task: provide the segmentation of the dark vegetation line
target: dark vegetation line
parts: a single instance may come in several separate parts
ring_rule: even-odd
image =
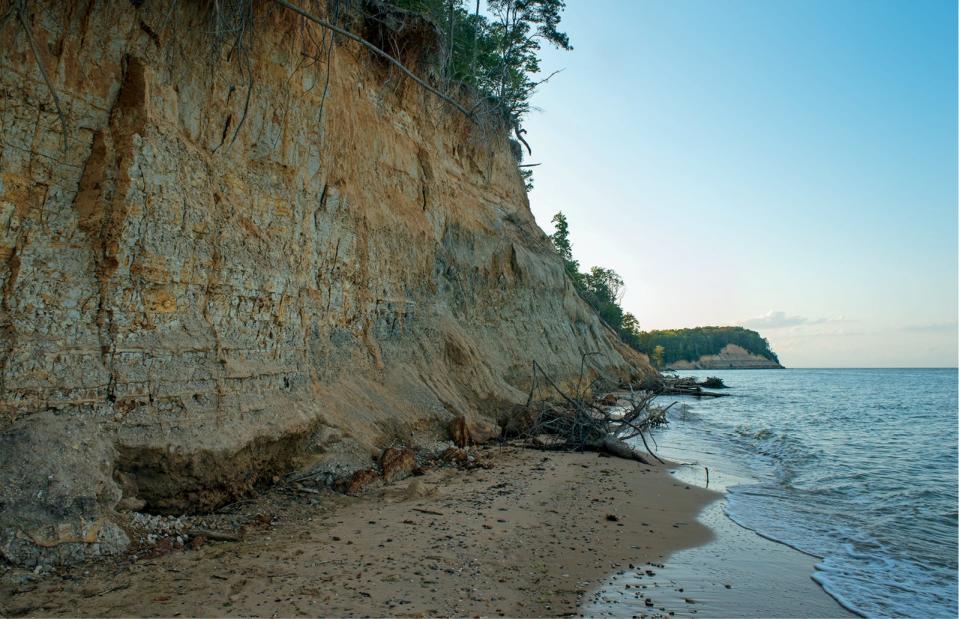
[[[564,260],[565,269],[575,289],[611,328],[616,331],[624,342],[635,349],[648,355],[655,366],[661,369],[678,360],[694,361],[705,355],[716,355],[728,344],[738,345],[748,352],[779,363],[777,355],[770,349],[768,341],[757,332],[737,326],[712,326],[672,330],[642,331],[636,316],[622,309],[621,300],[624,289],[624,281],[614,270],[596,266],[585,272],[580,271],[580,263],[573,258],[568,222],[564,214],[559,211],[552,220],[556,230],[550,237],[556,249]]]
[[[740,346],[748,352],[779,363],[778,357],[770,348],[768,341],[755,331],[737,326],[707,326],[694,328],[640,332],[637,337],[636,348],[648,354],[663,368],[676,361],[683,360],[694,361],[705,355],[718,354],[728,343]]]

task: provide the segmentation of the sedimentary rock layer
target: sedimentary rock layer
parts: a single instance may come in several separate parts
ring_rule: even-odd
[[[560,260],[533,219],[512,153],[501,130],[473,124],[354,43],[338,39],[270,3],[256,1],[247,34],[217,33],[215,8],[230,3],[71,1],[28,2],[23,26],[15,17],[0,32],[0,556],[19,563],[66,561],[123,548],[125,537],[109,518],[121,498],[160,512],[214,509],[310,459],[368,462],[371,447],[412,440],[458,415],[497,417],[526,399],[533,359],[560,380],[574,379],[586,351],[594,372],[618,377],[649,371],[645,359],[625,348],[571,289]],[[401,15],[387,34],[354,12],[342,23],[382,40],[428,78],[429,29]],[[26,32],[28,28],[63,109],[65,133]],[[324,15],[326,3],[305,3],[311,10]]]

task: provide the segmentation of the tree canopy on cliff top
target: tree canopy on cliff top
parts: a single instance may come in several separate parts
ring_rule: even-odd
[[[437,26],[444,43],[440,61],[445,81],[462,83],[474,88],[487,105],[472,110],[476,115],[491,114],[499,117],[513,129],[518,140],[525,142],[521,127],[523,118],[531,109],[530,100],[537,87],[553,75],[540,77],[539,51],[544,42],[566,50],[572,49],[568,35],[559,29],[565,0],[486,0],[486,12],[481,12],[479,0],[389,0],[393,5],[425,15]],[[529,170],[524,170],[524,176],[529,180]]]
[[[445,79],[470,85],[492,104],[491,109],[511,123],[519,123],[530,108],[529,98],[542,80],[533,79],[540,71],[538,52],[543,41],[566,50],[572,49],[568,36],[559,30],[565,0],[486,0],[486,14],[480,11],[480,2],[472,0],[390,0],[391,4],[426,15],[439,29],[444,45],[441,63]]]
[[[339,23],[340,0],[331,0],[328,6],[329,20],[321,18],[290,0],[272,0],[277,4],[326,29],[357,42],[392,63],[410,78],[475,121],[484,114],[498,115],[515,133],[517,139],[529,149],[520,126],[524,115],[530,110],[530,98],[537,86],[550,78],[534,80],[540,69],[538,52],[543,41],[567,50],[572,49],[567,35],[558,29],[566,0],[486,0],[486,13],[480,13],[481,0],[460,0],[379,0],[384,5],[391,5],[427,16],[439,32],[444,45],[440,61],[445,87],[443,92],[415,74],[394,56]],[[211,26],[215,49],[229,41],[233,47],[229,55],[236,58],[248,80],[246,104],[231,141],[235,139],[244,122],[254,83],[254,74],[248,58],[248,49],[252,46],[254,10],[252,0],[226,0],[212,4],[211,13],[214,22]],[[0,0],[0,29],[12,20],[20,26],[29,41],[33,57],[49,91],[61,123],[64,151],[67,143],[67,124],[58,93],[44,67],[41,51],[28,24],[26,0],[18,0],[7,3]],[[468,110],[449,93],[452,81],[472,86],[487,105]],[[333,48],[331,37],[326,56],[331,56]],[[529,188],[529,169],[522,172]],[[517,159],[522,161],[522,150],[517,148]],[[142,2],[133,1],[138,8]]]

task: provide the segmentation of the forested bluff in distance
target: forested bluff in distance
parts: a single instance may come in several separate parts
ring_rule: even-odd
[[[693,328],[664,330],[642,331],[635,334],[631,342],[633,346],[650,357],[653,364],[660,368],[685,365],[682,362],[697,363],[704,358],[734,351],[739,352],[739,356],[746,356],[730,346],[737,347],[750,355],[769,361],[763,367],[781,367],[778,356],[771,349],[768,341],[757,332],[743,327],[735,326],[706,326]],[[740,363],[730,362],[721,365],[730,368],[740,367]],[[706,363],[702,367],[719,367],[715,361]]]

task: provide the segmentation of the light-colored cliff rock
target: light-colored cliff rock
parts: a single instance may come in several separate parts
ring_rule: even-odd
[[[324,33],[265,1],[254,3],[254,33],[245,52],[211,42],[210,1],[148,2],[67,0],[28,3],[27,21],[64,107],[67,124],[66,151],[62,151],[60,122],[21,25],[10,19],[0,33],[0,555],[20,564],[67,561],[122,549],[126,538],[110,517],[121,497],[142,499],[147,510],[176,512],[215,508],[307,461],[367,462],[371,448],[399,438],[417,439],[461,414],[497,418],[525,399],[534,358],[561,381],[575,378],[583,351],[602,353],[589,358],[596,371],[621,377],[649,372],[645,358],[624,347],[574,293],[550,244],[532,218],[510,149],[502,135],[485,133],[353,43],[339,41],[327,62]],[[389,35],[411,64],[424,46],[407,29]],[[320,14],[326,3],[304,3]]]
[[[670,369],[781,369],[783,366],[776,362],[759,355],[753,354],[736,344],[728,344],[716,355],[704,355],[694,361],[681,360],[670,363]]]

